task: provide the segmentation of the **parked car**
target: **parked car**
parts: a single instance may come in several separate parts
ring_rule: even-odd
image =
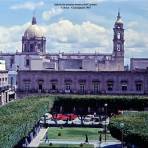
[[[40,119],[39,123],[44,124],[46,121],[46,117],[42,116]]]
[[[46,120],[46,123],[49,124],[56,124],[56,121],[55,120],[51,118],[51,119]]]
[[[99,125],[100,123],[100,118],[98,117],[94,117],[93,120],[93,124],[95,125]]]
[[[77,117],[76,119],[72,120],[72,123],[77,125],[81,125],[81,120]]]
[[[108,125],[109,123],[109,117],[105,120],[101,121],[101,124],[104,125]]]
[[[45,117],[48,119],[52,118],[52,115],[49,113],[45,113]]]
[[[90,120],[90,118],[86,118],[83,120],[83,124],[86,125],[92,125],[93,123],[92,117]]]
[[[60,125],[62,125],[66,123],[66,121],[61,120],[57,120],[57,124]]]
[[[93,117],[94,119],[94,115],[87,115],[86,114],[85,119],[89,119],[92,120]]]
[[[68,120],[68,124],[70,125],[73,124],[73,120]]]

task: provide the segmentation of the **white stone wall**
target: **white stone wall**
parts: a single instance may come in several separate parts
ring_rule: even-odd
[[[5,61],[4,60],[0,60],[0,70],[6,70]]]
[[[24,70],[44,70],[48,69],[53,70],[77,70],[96,71],[123,71],[124,69],[124,58],[116,58],[111,55],[103,54],[86,54],[63,54],[62,56],[59,54],[52,55],[46,54],[48,55],[29,54],[24,54],[19,53],[19,54],[8,55],[2,56],[6,63],[7,70],[11,71]],[[29,59],[30,61],[30,65],[28,66],[26,66],[26,59]],[[12,65],[11,62],[12,57],[14,59],[14,63]]]

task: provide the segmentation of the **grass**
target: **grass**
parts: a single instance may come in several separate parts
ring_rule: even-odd
[[[54,148],[81,148],[79,147],[84,148],[93,148],[95,147],[91,144],[81,144],[83,145],[77,144],[51,144],[53,145],[47,144],[40,144],[39,148],[45,147]]]
[[[51,127],[53,128],[49,128],[48,133],[48,138],[51,139],[61,139],[76,140],[84,140],[85,142],[86,137],[86,133],[88,137],[88,140],[99,140],[99,137],[102,132],[98,130],[100,129],[98,128],[70,128],[62,127],[64,128]],[[113,139],[110,134],[107,134],[107,140],[109,140]],[[104,136],[106,135],[102,134],[102,140],[104,140]],[[59,137],[59,133],[61,134]]]

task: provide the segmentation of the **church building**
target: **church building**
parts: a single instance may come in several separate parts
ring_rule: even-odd
[[[22,52],[10,53],[0,53],[0,59],[6,60],[6,67],[9,72],[9,84],[13,86],[17,84],[17,91],[40,92],[45,92],[50,93],[54,92],[63,93],[81,93],[79,92],[88,93],[98,93],[105,94],[103,93],[129,94],[133,94],[137,92],[139,94],[143,94],[147,92],[147,82],[146,78],[147,72],[138,72],[133,67],[132,71],[124,71],[124,29],[123,22],[120,15],[119,11],[114,25],[113,32],[113,50],[111,54],[105,53],[48,53],[46,50],[46,38],[42,29],[37,23],[36,17],[33,17],[31,25],[27,28],[22,37]]]

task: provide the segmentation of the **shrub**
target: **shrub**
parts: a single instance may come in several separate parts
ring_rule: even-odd
[[[59,112],[60,106],[62,106],[65,113],[72,112],[74,112],[73,111],[75,107],[75,112],[78,114],[84,113],[88,114],[88,107],[90,107],[92,112],[96,111],[95,112],[100,109],[100,112],[103,106],[104,108],[104,104],[107,103],[108,105],[108,109],[107,107],[108,113],[112,113],[112,112],[116,113],[119,110],[128,110],[130,109],[142,111],[146,107],[148,107],[148,97],[146,96],[97,96],[89,95],[85,96],[75,95],[70,95],[68,96],[57,96],[55,102],[54,101],[54,106],[53,108],[55,112]]]
[[[52,107],[53,101],[52,96],[50,100],[49,97],[45,98],[46,97],[33,97],[31,98],[27,98],[22,100],[18,100],[10,103],[4,106],[0,107],[0,147],[3,147],[8,148],[13,147],[22,139],[28,135],[28,134],[33,128],[37,123],[42,115],[43,115]]]
[[[83,144],[81,142],[80,147],[83,147]]]
[[[141,148],[145,148],[146,145],[148,145],[148,126],[147,128],[148,120],[148,112],[137,112],[133,113],[129,112],[127,112],[122,115],[113,117],[112,116],[109,126],[110,132],[112,136],[120,140],[121,140],[121,135],[123,132],[123,137],[125,142],[132,144],[134,144]],[[124,127],[122,128],[120,125],[120,123],[124,123]]]
[[[61,136],[61,132],[60,133],[59,131],[58,136]]]

